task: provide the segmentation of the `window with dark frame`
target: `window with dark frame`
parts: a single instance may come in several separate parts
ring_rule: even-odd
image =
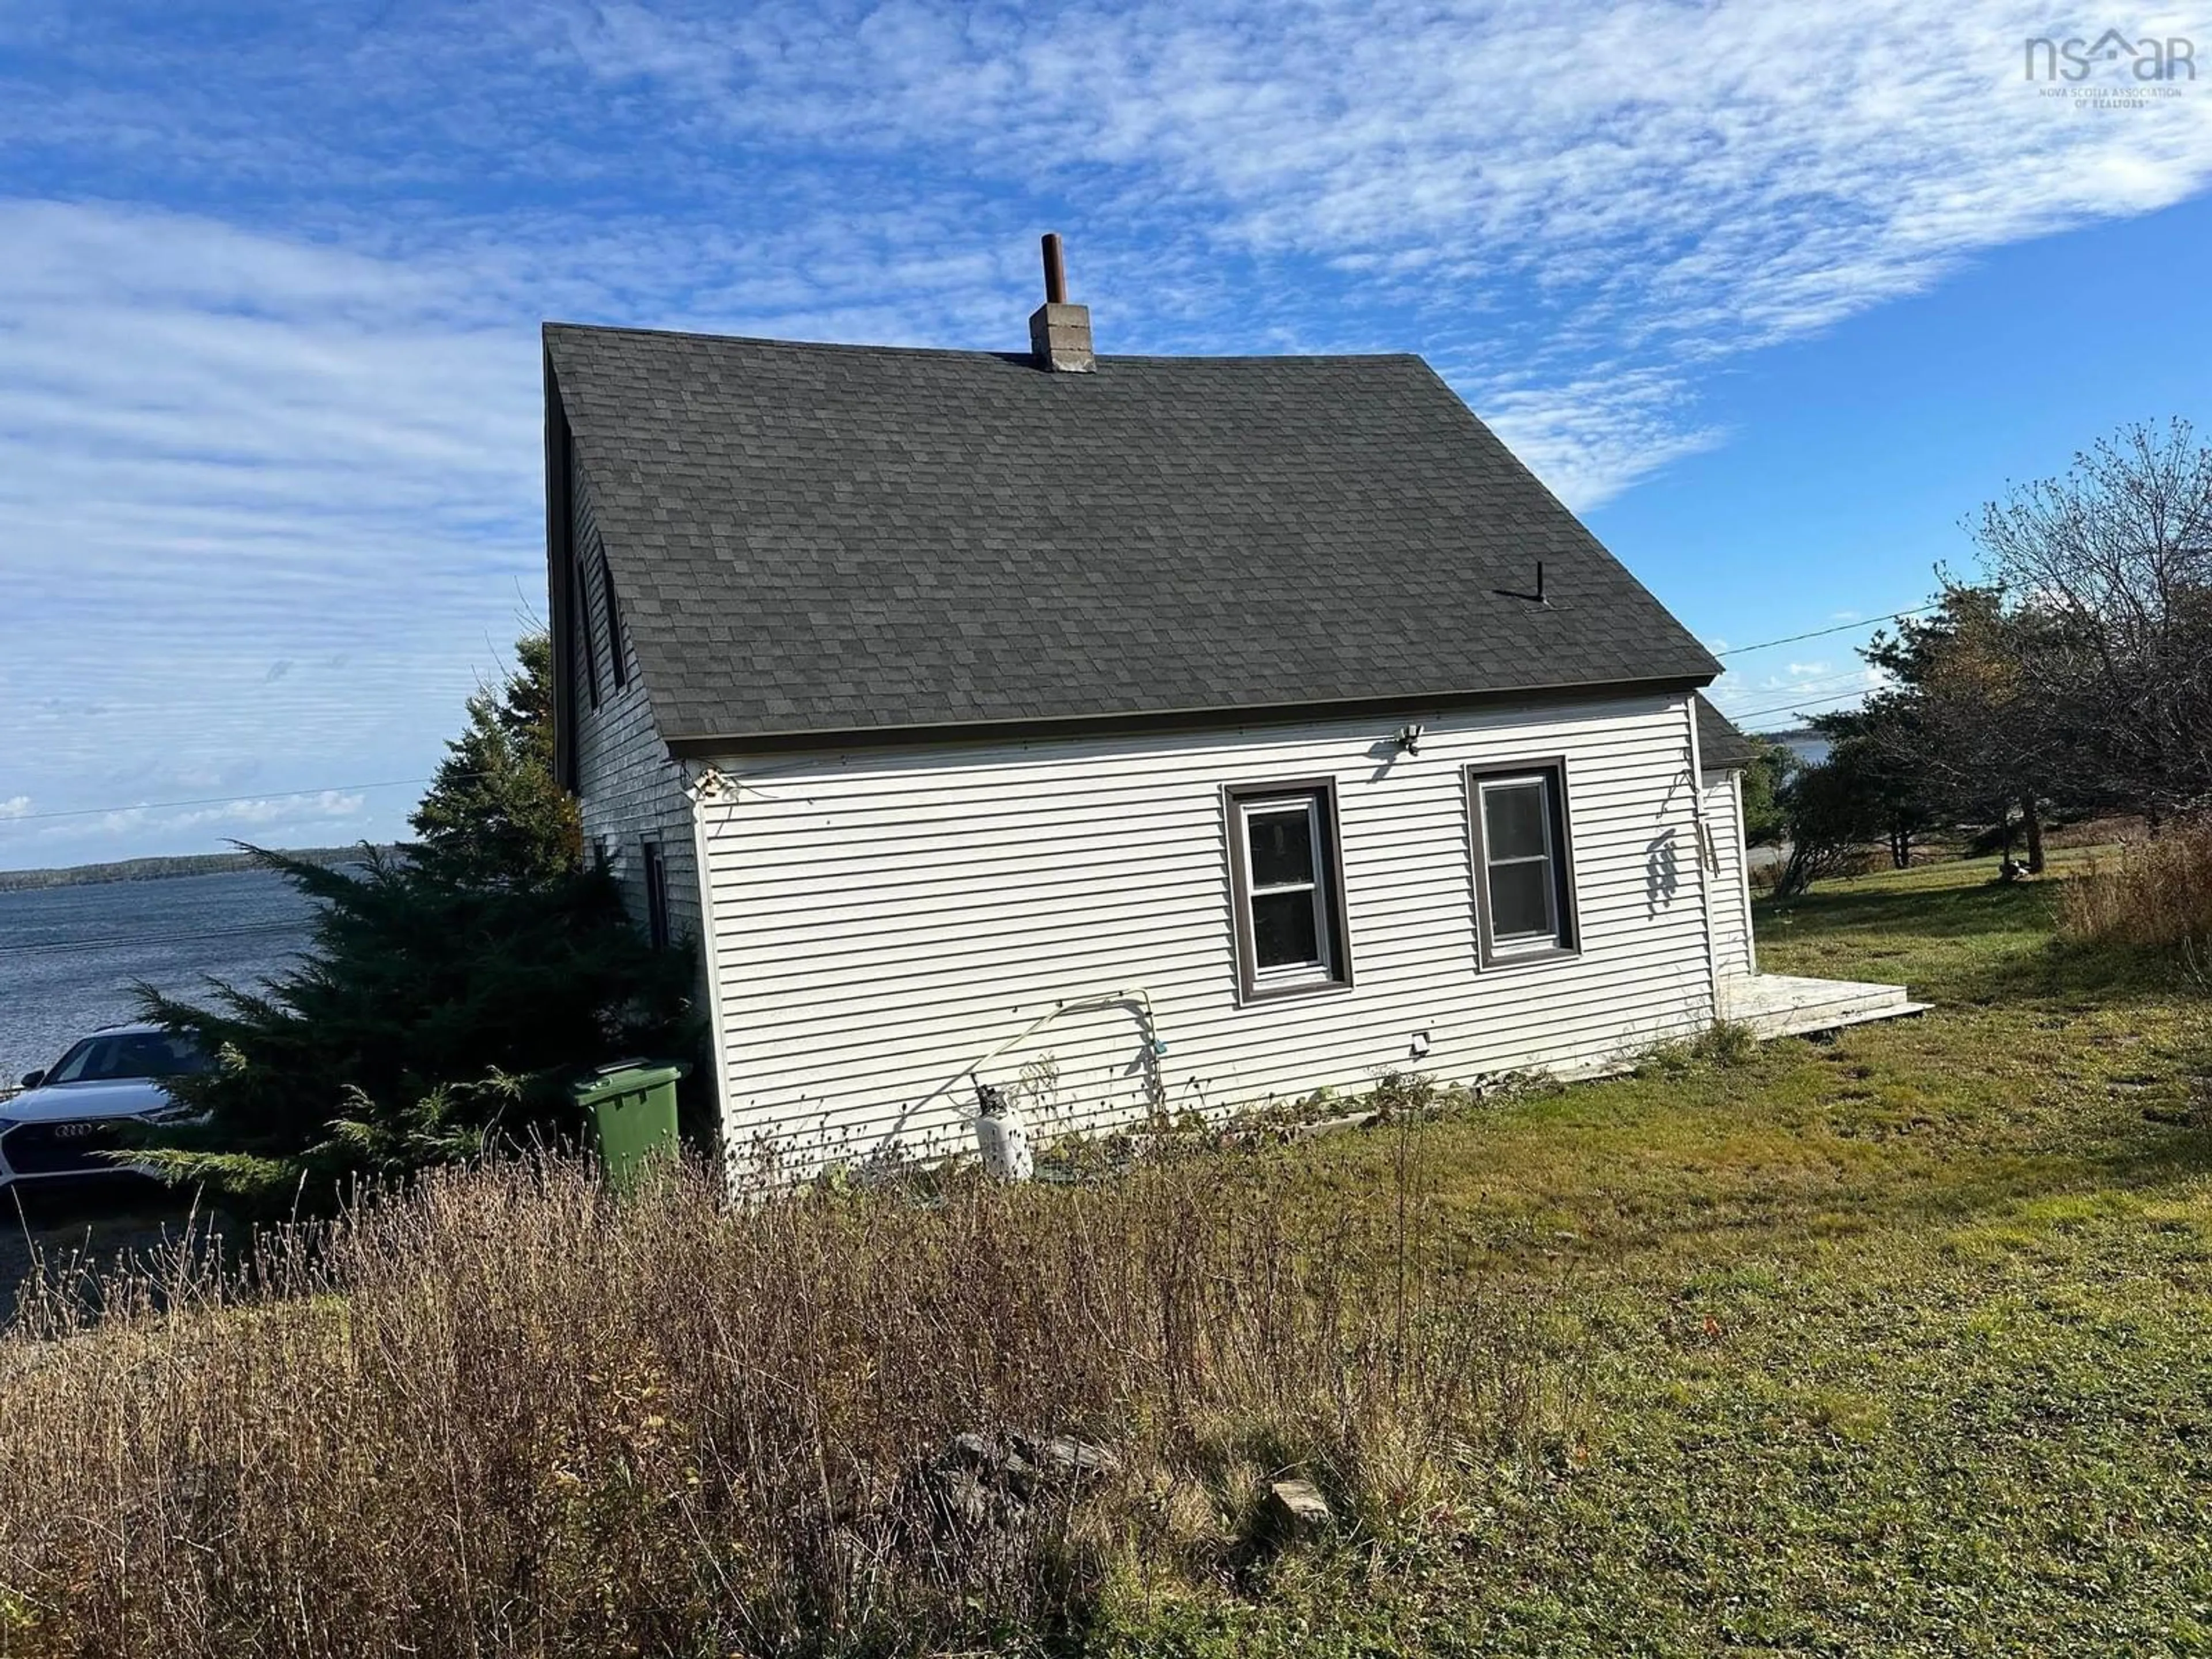
[[[597,566],[605,613],[611,670],[613,686],[618,690],[627,686],[628,680],[617,599],[610,567],[602,550]]]
[[[1572,952],[1578,944],[1563,763],[1552,762],[1506,768],[1471,769],[1468,777],[1481,959],[1485,966]]]
[[[1333,786],[1323,780],[1227,790],[1232,894],[1240,990],[1244,1000],[1350,984],[1351,970]]]
[[[650,945],[655,950],[665,949],[670,942],[670,924],[666,875],[661,848],[651,841],[642,843],[642,865],[646,896],[647,934]]]
[[[580,562],[573,558],[569,562],[569,581],[574,621],[584,669],[590,707],[596,711],[601,702],[601,688],[585,584]]]

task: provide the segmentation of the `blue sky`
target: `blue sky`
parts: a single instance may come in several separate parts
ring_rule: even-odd
[[[1686,621],[1721,648],[1918,604],[1939,561],[1972,566],[1958,520],[2008,480],[2045,475],[2120,421],[2184,415],[2212,429],[2203,386],[2212,321],[2212,12],[2067,19],[2002,4],[1626,3],[1079,5],[424,3],[77,5],[0,2],[0,866],[396,835],[467,693],[543,601],[536,324],[547,317],[836,339],[1018,349],[1036,295],[1035,236],[1058,228],[1104,350],[1420,350]],[[2111,24],[2205,41],[2207,82],[2134,108],[2047,97],[2021,74],[2027,36],[2098,33]],[[1722,702],[1741,713],[1833,705],[1861,684],[1849,632],[1730,659]]]

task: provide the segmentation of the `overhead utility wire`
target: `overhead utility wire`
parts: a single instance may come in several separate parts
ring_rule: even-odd
[[[20,814],[0,820],[0,824],[102,814],[120,811],[172,810],[200,805],[228,805],[247,800],[293,799],[324,793],[424,785],[434,781],[428,776],[405,779],[345,783],[291,790],[254,792],[238,795],[57,810]],[[1875,625],[1923,613],[1938,607],[1930,605],[1849,622],[1765,641],[1729,647],[1713,653],[1723,658]],[[477,773],[460,775],[460,781],[487,775]]]
[[[1798,641],[1861,629],[1925,613],[1940,607],[1931,604],[1881,616],[1857,619],[1828,627],[1765,641],[1729,647],[1712,653],[1723,658]]]
[[[0,818],[0,825],[31,821],[126,811],[168,810],[192,806],[229,804],[253,800],[292,799],[315,795],[429,784],[434,778],[420,777],[408,779],[346,783],[289,790],[267,790],[232,796],[152,802],[143,802],[26,813]],[[489,775],[483,771],[454,775],[454,781],[466,781]]]
[[[1802,712],[1808,709],[1817,709],[1825,704],[1848,701],[1863,694],[1856,690],[1796,702],[1729,716],[1732,722],[1740,723],[1774,714]]]
[[[1779,686],[1770,684],[1753,687],[1746,695],[1780,695],[1785,693],[1798,694],[1864,681],[1868,671],[1863,667],[1820,676],[1813,678],[1790,682]]]

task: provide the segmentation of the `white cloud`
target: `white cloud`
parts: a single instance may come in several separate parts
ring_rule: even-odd
[[[0,241],[25,256],[0,264],[0,508],[11,526],[9,580],[34,599],[38,647],[0,653],[0,703],[15,712],[8,767],[64,809],[149,793],[132,757],[157,755],[162,775],[228,781],[258,770],[272,781],[417,773],[484,665],[510,642],[541,586],[535,338],[520,318],[483,315],[465,264],[413,266],[257,235],[198,219],[118,208],[0,202]]]
[[[283,824],[295,825],[358,816],[366,804],[363,794],[324,790],[307,798],[292,797],[270,798],[223,803],[217,806],[184,812],[169,820],[169,827],[178,829],[219,826],[243,829]]]
[[[10,738],[0,786],[54,808],[417,775],[541,591],[536,321],[547,314],[830,338],[1019,346],[1038,228],[1068,231],[1074,280],[1110,350],[1421,349],[1570,504],[1586,510],[1678,459],[1729,441],[1698,396],[1735,359],[1927,286],[1985,248],[2177,202],[2212,180],[2212,86],[2148,110],[2087,116],[2054,108],[2020,77],[2023,15],[1991,0],[1809,8],[1798,0],[1510,0],[1485,8],[1291,3],[1012,4],[619,4],[545,0],[506,11],[386,7],[370,21],[301,9],[290,31],[241,40],[113,33],[93,14],[0,19],[11,52],[57,71],[0,70],[0,143],[72,158],[66,198],[0,202],[0,492],[15,636],[0,662]],[[1735,708],[1774,695],[1731,673]],[[381,796],[359,827],[389,832],[395,811]]]
[[[733,22],[706,6],[578,6],[569,13],[573,51],[602,80],[648,85],[755,141],[957,151],[987,175],[1060,184],[1105,234],[1127,210],[1192,214],[1188,234],[1251,255],[1315,258],[1424,313],[1431,349],[1576,505],[1589,506],[1668,460],[1716,441],[1687,408],[1689,392],[1716,361],[1804,334],[1932,283],[1978,249],[2179,201],[2212,178],[2212,95],[2094,117],[2069,112],[2022,78],[2022,41],[2039,27],[2000,0],[1812,7],[1790,0],[1684,6],[1669,0],[1536,0],[1390,14],[1343,0],[1267,7],[1200,3],[959,11],[900,1],[869,11],[863,25],[810,4],[757,7]],[[1146,268],[1104,258],[1106,314],[1133,296]],[[1533,315],[1504,323],[1495,300],[1531,291],[1542,301]]]
[[[2212,93],[2094,117],[2071,112],[2022,78],[2022,41],[2045,23],[1999,0],[1881,0],[1811,8],[1796,0],[1501,0],[1487,6],[1380,9],[1349,0],[1070,5],[861,3],[552,1],[491,15],[426,6],[163,59],[161,152],[170,166],[295,194],[309,234],[186,247],[163,276],[216,309],[234,304],[244,264],[287,303],[385,328],[391,315],[446,319],[463,295],[479,319],[556,310],[852,338],[1018,344],[1040,221],[1070,231],[1076,281],[1109,343],[1158,349],[1420,349],[1581,508],[1724,436],[1697,412],[1696,392],[1723,362],[1926,287],[1980,249],[2177,202],[2212,179]],[[73,141],[135,166],[155,149],[146,113],[76,74],[21,86],[0,133]],[[452,190],[476,168],[517,206],[441,221],[412,187]],[[79,27],[70,61],[142,86],[150,51],[137,39],[94,47]],[[96,251],[105,269],[132,258],[129,236],[78,231],[58,279]],[[334,244],[381,256],[371,272]]]
[[[211,849],[234,837],[281,846],[380,838],[395,832],[395,825],[370,818],[368,799],[363,793],[333,790],[215,802],[198,806],[130,805],[33,824],[15,825],[0,822],[0,854],[16,863],[51,859],[52,847],[69,843],[101,858],[134,855],[142,850],[170,852]]]
[[[0,800],[0,820],[20,819],[29,816],[33,805],[32,798],[27,795],[20,794]]]
[[[1565,501],[1585,508],[1602,502],[1636,480],[1686,456],[1716,447],[1726,435],[1714,428],[1682,425],[1678,407],[1684,400],[1681,387],[1650,373],[1618,378],[1595,377],[1542,387],[1499,386],[1486,397],[1476,396],[1479,409],[1501,439]]]
[[[1802,714],[1833,712],[1848,708],[1890,683],[1883,672],[1863,662],[1837,668],[1826,662],[1806,664],[1790,663],[1784,672],[1731,670],[1708,688],[1708,695],[1730,718],[1765,730],[1792,724]]]

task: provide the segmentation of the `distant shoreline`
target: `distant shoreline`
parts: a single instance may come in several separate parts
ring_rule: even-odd
[[[241,852],[145,858],[47,869],[0,871],[0,892],[43,890],[71,886],[145,881],[237,872],[260,867],[252,854]],[[328,866],[360,861],[363,855],[362,845],[281,850],[284,856],[318,865]]]

